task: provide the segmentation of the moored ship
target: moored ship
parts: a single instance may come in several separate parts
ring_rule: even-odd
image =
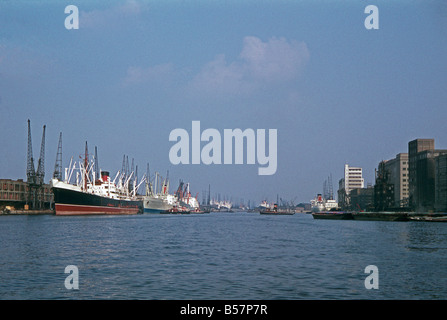
[[[318,194],[316,198],[311,200],[311,210],[313,213],[316,212],[321,212],[325,210],[325,208],[322,196],[321,194]]]
[[[318,194],[316,198],[311,200],[311,212],[314,213],[337,210],[338,204],[334,199],[331,195],[328,199],[323,198],[322,194]]]
[[[154,190],[149,178],[147,176],[146,183],[146,194],[143,198],[144,213],[160,213],[171,210],[178,205],[178,201],[174,195],[169,194],[169,178],[164,179],[160,192],[157,192],[157,190]],[[158,184],[158,173],[156,173],[155,178],[155,188]]]
[[[198,195],[197,193],[195,197],[191,195],[189,183],[184,184],[181,180],[180,183],[175,195],[176,199],[177,199],[178,203],[177,205],[181,208],[185,208],[184,210],[192,212],[201,212],[199,201],[197,200]]]
[[[175,205],[176,204],[175,199],[172,195],[168,195],[165,197],[157,195],[151,195],[149,196],[145,196],[144,199],[144,212],[147,213],[160,213],[160,212],[172,209]]]
[[[136,179],[132,180],[133,173],[127,176],[118,171],[114,180],[111,180],[108,171],[101,171],[101,175],[95,180],[95,175],[93,161],[89,163],[86,143],[86,151],[84,162],[80,161],[77,167],[71,160],[69,168],[65,169],[65,180],[61,181],[55,178],[51,179],[51,186],[54,194],[55,210],[55,215],[116,215],[137,214],[143,212],[143,202],[137,194],[138,187],[136,183]],[[70,181],[76,170],[76,183],[70,183]]]

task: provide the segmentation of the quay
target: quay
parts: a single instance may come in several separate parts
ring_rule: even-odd
[[[0,215],[54,215],[56,211],[48,209],[40,210],[24,210],[26,209],[18,210],[12,210],[6,209],[1,211],[0,210]]]
[[[430,213],[408,212],[332,212],[325,212],[311,213],[314,219],[342,220],[376,221],[419,221],[442,222],[447,222],[447,213]]]
[[[353,212],[352,216],[354,220],[371,221],[408,221],[408,215],[410,215],[406,212]]]

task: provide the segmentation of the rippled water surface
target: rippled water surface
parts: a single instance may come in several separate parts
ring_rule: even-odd
[[[159,215],[66,217],[50,216],[0,216],[0,299],[267,299],[447,299],[447,223],[413,222],[337,221],[313,220],[312,215],[298,214],[291,216],[263,216],[256,213],[213,213],[201,215]],[[79,290],[67,290],[64,284],[67,275],[64,271],[67,265],[76,265],[79,271]],[[368,264],[378,267],[379,289],[365,289],[365,268]]]

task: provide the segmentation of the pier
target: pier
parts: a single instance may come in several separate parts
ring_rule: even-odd
[[[329,211],[327,212],[323,212],[311,213],[314,219],[342,220],[376,221],[419,221],[442,222],[447,222],[447,213],[429,213],[407,212],[338,212],[334,211],[334,212]]]

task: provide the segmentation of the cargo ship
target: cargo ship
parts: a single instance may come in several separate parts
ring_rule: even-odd
[[[200,212],[200,206],[199,202],[197,198],[198,194],[197,193],[195,197],[191,195],[189,183],[186,183],[185,187],[183,189],[184,183],[180,180],[180,184],[176,193],[176,198],[177,196],[179,207],[183,207],[192,212]]]
[[[157,192],[157,188],[159,180],[159,176],[157,172],[155,175],[155,190],[150,181],[149,176],[146,180],[146,193],[143,199],[144,213],[160,213],[164,212],[169,211],[178,205],[177,198],[173,195],[169,194],[169,179],[161,179],[162,181],[161,191]]]
[[[100,175],[96,180],[94,169],[94,162],[89,163],[86,143],[86,152],[84,161],[79,161],[78,166],[72,159],[68,168],[65,169],[65,178],[64,182],[54,177],[51,181],[52,190],[54,194],[55,210],[55,215],[126,215],[143,213],[143,201],[137,194],[138,187],[136,179],[132,180],[133,174],[128,175],[118,172],[112,181],[108,171],[100,171]],[[76,183],[69,183],[72,177],[75,171]]]
[[[333,211],[338,208],[338,204],[332,197],[332,196],[327,199],[323,198],[322,194],[317,194],[316,198],[311,200],[311,212],[314,213],[329,211]]]
[[[147,213],[159,213],[168,210],[172,209],[176,204],[177,203],[175,197],[171,195],[164,196],[156,195],[152,195],[148,196],[144,196],[144,212]]]

